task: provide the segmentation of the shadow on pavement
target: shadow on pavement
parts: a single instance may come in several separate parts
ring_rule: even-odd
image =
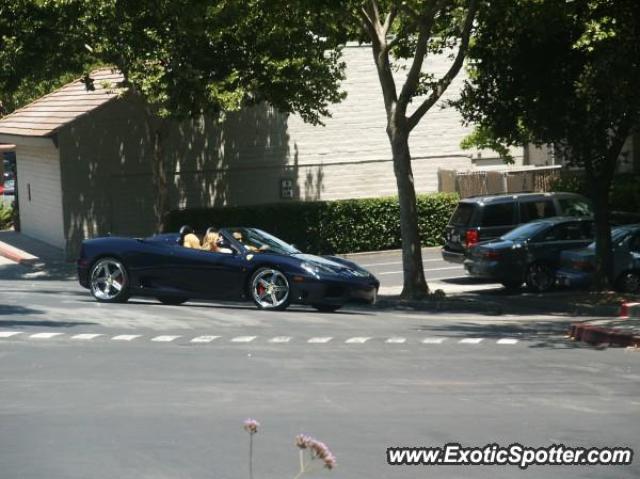
[[[571,319],[564,320],[554,321],[537,321],[496,323],[484,324],[469,322],[457,322],[448,324],[432,325],[426,325],[417,331],[440,332],[443,336],[461,338],[494,338],[498,339],[511,338],[529,342],[529,348],[571,349],[583,346],[569,340],[566,335]]]
[[[0,280],[17,280],[40,281],[63,280],[71,280],[76,278],[76,274],[75,265],[71,263],[61,262],[53,263],[39,263],[32,265],[13,264],[0,266]]]
[[[99,323],[91,322],[69,322],[59,321],[41,320],[43,321],[27,320],[22,321],[6,320],[0,319],[0,327],[27,327],[31,326],[36,327],[59,328],[71,328],[79,326],[97,325]]]
[[[0,305],[0,316],[7,315],[15,315],[36,314],[43,314],[43,311],[19,305]]]

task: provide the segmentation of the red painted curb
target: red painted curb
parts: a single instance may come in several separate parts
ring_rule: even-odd
[[[572,323],[569,328],[568,334],[570,338],[576,341],[584,342],[592,345],[603,344],[608,344],[612,346],[617,346],[626,347],[633,346],[637,347],[640,346],[640,336],[635,336],[633,333],[625,332],[615,328],[607,328],[598,326],[594,326],[586,323]]]
[[[0,244],[0,255],[10,260],[20,264],[26,264],[30,263],[33,259],[32,257],[27,257],[20,253],[18,249],[12,248],[7,248]]]
[[[635,308],[636,308],[640,309],[640,303],[634,302],[623,302],[621,305],[619,315],[620,317],[627,318],[631,315],[631,311]]]

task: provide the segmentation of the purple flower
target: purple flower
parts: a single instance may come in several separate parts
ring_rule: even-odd
[[[250,418],[249,418],[244,421],[244,425],[243,426],[245,430],[246,431],[251,435],[257,433],[258,428],[260,424],[257,420]]]
[[[301,434],[296,437],[295,445],[301,449],[309,449],[312,459],[318,458],[323,461],[326,468],[331,469],[336,466],[336,459],[335,457],[326,444],[307,435]]]

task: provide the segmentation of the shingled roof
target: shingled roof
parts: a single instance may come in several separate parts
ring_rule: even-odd
[[[45,137],[50,135],[62,127],[74,121],[78,118],[114,99],[120,94],[123,75],[119,72],[110,68],[104,68],[92,72],[90,76],[93,80],[94,89],[88,90],[82,79],[76,80],[14,112],[0,119],[0,134],[26,136]]]

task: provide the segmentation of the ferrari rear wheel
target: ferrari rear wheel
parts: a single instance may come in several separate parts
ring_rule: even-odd
[[[289,283],[285,275],[277,269],[264,267],[257,270],[251,278],[250,287],[251,298],[259,309],[270,310],[283,310],[288,307],[290,300],[290,290]]]
[[[156,298],[163,304],[168,305],[180,305],[184,303],[189,300],[189,298],[183,297],[172,297],[166,296],[164,297],[160,297]]]
[[[320,312],[334,312],[342,307],[342,305],[326,304],[315,304],[311,306]]]
[[[114,258],[107,257],[99,260],[92,267],[90,273],[90,290],[95,299],[100,302],[113,303],[119,303],[126,302],[129,298],[129,278],[125,267],[120,261]]]

